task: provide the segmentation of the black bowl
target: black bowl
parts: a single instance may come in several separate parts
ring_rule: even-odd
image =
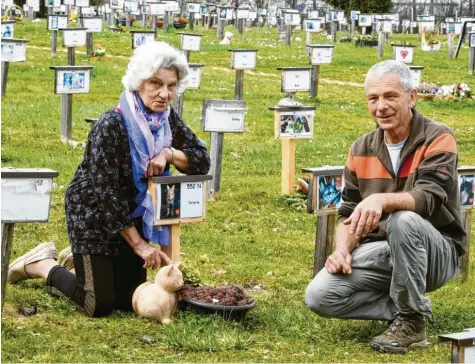
[[[256,305],[255,301],[249,304],[241,306],[228,306],[216,304],[208,303],[188,298],[189,297],[183,297],[180,306],[190,309],[199,314],[203,314],[208,315],[217,314],[225,319],[228,319],[238,321],[242,321],[249,310],[253,309]]]

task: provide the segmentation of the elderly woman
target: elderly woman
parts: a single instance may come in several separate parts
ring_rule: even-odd
[[[165,246],[171,243],[167,227],[159,228],[153,226],[153,208],[145,177],[169,174],[169,168],[171,164],[180,172],[190,174],[207,174],[210,163],[206,147],[181,119],[170,104],[182,82],[188,73],[188,66],[184,56],[164,42],[154,42],[137,48],[129,63],[127,71],[122,80],[125,90],[120,96],[119,105],[104,113],[90,131],[84,157],[66,193],[65,205],[67,225],[71,248],[61,253],[63,266],[56,261],[56,250],[53,243],[43,243],[10,264],[7,281],[14,283],[30,278],[45,278],[48,292],[70,299],[79,309],[89,316],[96,317],[108,315],[113,309],[132,310],[132,296],[136,287],[146,280],[146,268],[156,269],[160,264],[169,264],[170,260],[155,243]]]

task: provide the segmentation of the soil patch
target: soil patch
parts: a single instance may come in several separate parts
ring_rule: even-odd
[[[181,291],[181,295],[187,298],[211,304],[214,304],[226,306],[244,306],[252,303],[254,300],[248,296],[242,287],[234,285],[211,287],[213,286],[202,286],[196,287],[189,285],[185,285]]]

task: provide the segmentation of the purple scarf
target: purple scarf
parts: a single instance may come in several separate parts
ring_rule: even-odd
[[[166,246],[170,245],[170,238],[168,226],[154,226],[154,211],[152,198],[148,190],[148,185],[145,177],[148,165],[150,161],[154,156],[158,155],[163,148],[171,148],[172,136],[168,119],[170,112],[170,107],[160,113],[149,113],[145,108],[143,102],[137,92],[124,91],[120,97],[119,107],[124,120],[128,135],[130,146],[132,162],[132,170],[135,185],[139,191],[135,200],[137,207],[132,214],[133,218],[142,216],[143,230],[144,237],[151,242]]]

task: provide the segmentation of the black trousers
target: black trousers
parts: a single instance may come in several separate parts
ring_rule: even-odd
[[[52,268],[46,280],[47,291],[51,294],[69,299],[78,309],[88,316],[93,317],[100,317],[109,315],[113,309],[132,311],[132,297],[135,290],[139,285],[146,281],[146,270],[143,266],[144,260],[131,251],[116,256],[98,255],[85,255],[73,254],[74,264],[76,274],[72,274],[64,267],[59,265]]]

